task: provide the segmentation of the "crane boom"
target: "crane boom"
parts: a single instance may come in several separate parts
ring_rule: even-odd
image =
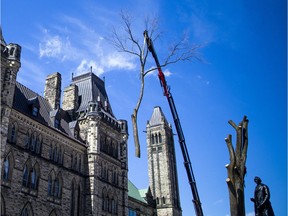
[[[203,216],[203,212],[202,209],[199,195],[197,190],[196,183],[191,164],[189,155],[187,149],[183,132],[174,101],[174,100],[171,93],[169,88],[167,85],[164,73],[163,73],[157,56],[151,39],[148,35],[148,31],[146,29],[143,34],[149,51],[150,51],[155,61],[158,71],[158,77],[160,81],[161,87],[162,85],[164,95],[167,98],[169,105],[173,118],[175,126],[177,131],[179,142],[181,149],[184,161],[184,165],[186,169],[187,174],[193,197],[193,202],[196,215],[197,216]]]

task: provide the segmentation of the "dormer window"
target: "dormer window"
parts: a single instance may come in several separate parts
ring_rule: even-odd
[[[40,104],[37,96],[33,98],[30,98],[28,102],[32,116],[33,116],[37,117],[39,113]]]
[[[54,127],[58,129],[59,129],[60,125],[60,120],[56,118],[55,117]]]
[[[33,106],[32,113],[33,116],[37,117],[38,115],[39,110],[38,107]]]

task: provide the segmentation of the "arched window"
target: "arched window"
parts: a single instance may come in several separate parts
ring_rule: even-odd
[[[162,143],[162,136],[160,132],[159,135],[159,143]]]
[[[3,179],[4,181],[8,181],[9,180],[10,166],[10,162],[8,157],[7,156],[4,160],[4,164],[3,175]]]
[[[52,160],[53,160],[53,145],[51,142],[50,146],[49,155],[49,159]]]
[[[154,134],[151,135],[151,141],[153,145],[155,143]]]
[[[107,208],[106,207],[107,203],[106,205],[106,199],[107,193],[106,188],[103,188],[102,193],[102,210],[105,211],[106,211]]]
[[[59,147],[59,150],[57,162],[60,164],[61,164],[62,158],[62,149],[63,148]]]
[[[163,195],[162,199],[162,203],[165,204],[166,204],[165,197]]]
[[[53,181],[51,173],[48,178],[48,186],[47,191],[49,196],[52,196],[53,194]]]
[[[29,187],[29,168],[28,163],[26,163],[23,170],[22,185],[22,186],[27,187]]]
[[[114,194],[111,200],[111,213],[114,215],[119,215],[117,214],[118,210],[118,205],[117,207],[118,203],[117,200],[117,196]]]
[[[37,154],[41,154],[42,146],[42,139],[41,135],[39,135],[36,140],[36,152]]]
[[[102,152],[104,148],[104,144],[105,140],[103,136],[101,136],[100,139],[100,149]]]
[[[155,142],[157,145],[158,141],[158,136],[159,135],[155,134]]]
[[[78,158],[78,154],[76,154],[74,158],[74,160],[73,169],[76,170],[77,169],[77,165],[78,161],[77,162]]]
[[[36,132],[35,132],[32,134],[30,146],[30,150],[33,152],[35,152],[36,148],[36,144],[37,140]]]
[[[81,162],[82,164],[81,159],[81,154],[79,157],[78,170],[80,173],[81,171],[81,167],[82,166]]]
[[[59,146],[55,145],[53,151],[53,161],[56,162],[57,162],[58,156],[58,147]]]
[[[77,216],[80,216],[81,210],[81,192],[80,185],[78,185],[78,191],[77,195],[78,193],[77,202]]]
[[[32,189],[36,189],[37,182],[37,178],[38,176],[36,171],[34,167],[33,168],[31,171],[31,183],[30,184]]]
[[[26,136],[24,140],[24,147],[25,149],[29,149],[29,147],[31,140],[30,141],[31,137],[31,133],[28,131],[27,130]]]
[[[14,124],[9,125],[8,137],[8,141],[10,141],[12,143],[16,143],[16,134],[17,130],[16,123],[12,123]]]
[[[39,178],[39,166],[37,162],[32,169],[31,171],[30,178],[31,178],[30,183],[30,188],[34,190],[37,190]]]
[[[21,215],[19,216],[33,216],[33,213],[32,208],[30,203],[28,202],[24,207],[21,212]]]
[[[62,179],[61,174],[60,172],[56,178],[55,177],[54,184],[54,197],[61,198],[62,192]]]

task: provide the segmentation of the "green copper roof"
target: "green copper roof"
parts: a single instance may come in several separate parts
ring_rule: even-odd
[[[137,200],[142,202],[147,203],[147,201],[142,197],[144,192],[144,190],[146,190],[147,193],[147,189],[144,189],[140,190],[129,180],[128,183],[128,196],[133,198]],[[144,193],[144,197],[145,197],[145,195]]]

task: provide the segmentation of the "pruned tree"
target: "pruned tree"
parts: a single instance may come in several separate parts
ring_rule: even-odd
[[[245,115],[243,119],[237,126],[231,119],[227,122],[235,129],[236,133],[236,147],[234,150],[232,143],[232,136],[230,133],[225,140],[228,148],[230,159],[230,164],[227,164],[226,166],[228,174],[228,178],[226,180],[228,186],[230,203],[230,210],[231,216],[245,216],[244,188],[245,184],[244,178],[246,173],[246,164],[248,144],[248,120]]]
[[[139,140],[137,119],[138,113],[142,100],[144,94],[145,80],[145,76],[158,68],[155,66],[151,66],[148,68],[147,64],[148,51],[144,39],[143,34],[138,34],[133,30],[132,26],[132,22],[133,18],[129,14],[122,11],[121,14],[121,18],[123,30],[122,34],[114,28],[112,33],[112,37],[109,39],[113,46],[120,52],[127,53],[135,57],[139,60],[140,65],[140,69],[139,74],[141,83],[139,97],[135,107],[131,116],[132,123],[133,129],[133,133],[135,148],[135,155],[140,158],[140,144]],[[201,45],[191,45],[185,36],[184,38],[180,40],[169,48],[167,56],[161,65],[161,67],[166,67],[167,65],[176,63],[180,61],[191,61],[196,59],[201,60],[197,52]],[[155,18],[151,19],[146,19],[144,23],[145,25],[143,30],[148,30],[150,38],[154,41],[158,39],[161,35],[158,29],[158,20]],[[139,35],[142,37],[141,39]]]

